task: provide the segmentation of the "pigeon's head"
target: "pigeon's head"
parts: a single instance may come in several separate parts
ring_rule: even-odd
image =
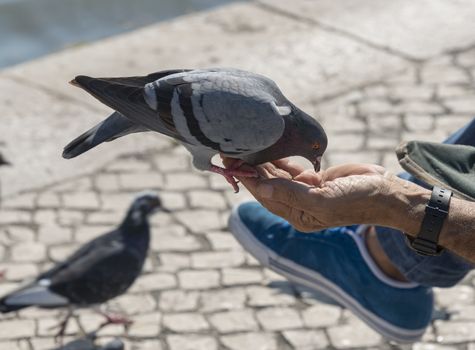
[[[293,139],[295,146],[293,147],[297,147],[296,154],[309,160],[313,164],[315,171],[319,172],[321,164],[321,159],[327,147],[327,136],[323,128],[316,120],[297,108],[292,111],[293,117],[293,128],[295,128],[295,132],[292,132]]]
[[[161,200],[157,194],[153,192],[143,192],[138,194],[136,198],[133,202],[129,210],[128,217],[132,219],[133,221],[140,222],[146,219],[150,215],[160,210],[165,211],[169,211],[162,207]]]

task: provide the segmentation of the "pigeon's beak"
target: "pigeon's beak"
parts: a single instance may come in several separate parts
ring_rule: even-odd
[[[314,168],[315,172],[319,172],[321,167],[321,161],[322,157],[320,156],[318,156],[315,160],[313,164],[314,164]]]

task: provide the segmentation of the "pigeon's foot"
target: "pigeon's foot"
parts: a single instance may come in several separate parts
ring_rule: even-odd
[[[53,326],[49,328],[50,330],[57,329],[59,331],[55,334],[54,338],[56,343],[61,345],[62,347],[63,343],[63,338],[65,334],[66,329],[70,319],[73,315],[73,311],[69,309],[64,319],[56,325]]]
[[[109,325],[114,324],[123,325],[126,330],[133,322],[132,320],[128,318],[124,315],[122,315],[115,313],[110,313],[101,311],[100,314],[106,318],[106,320],[101,324],[96,332],[101,329]]]
[[[243,160],[235,163],[233,167],[228,169],[213,165],[211,166],[210,171],[224,176],[228,183],[230,183],[236,193],[240,192],[239,191],[238,182],[234,177],[246,177],[257,178],[258,174],[256,170],[250,171],[237,169],[243,164]]]
[[[0,270],[0,280],[4,279],[6,274],[6,270]]]

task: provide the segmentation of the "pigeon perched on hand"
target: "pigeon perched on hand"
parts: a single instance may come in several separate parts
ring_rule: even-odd
[[[148,216],[158,210],[166,210],[161,207],[161,202],[157,194],[147,193],[137,197],[129,209],[125,218],[118,228],[113,231],[100,236],[85,244],[67,259],[40,275],[31,283],[3,297],[0,301],[0,313],[7,313],[31,306],[47,308],[68,307],[69,311],[65,320],[61,323],[58,335],[62,336],[74,307],[84,307],[103,303],[126,292],[141,272],[148,250],[150,238],[150,227],[148,221]],[[103,314],[108,320],[103,325],[110,323],[130,323],[130,321]]]
[[[237,69],[204,69],[200,70],[168,70],[144,76],[115,78],[93,78],[79,75],[71,83],[82,88],[116,111],[112,115],[68,144],[63,151],[63,158],[73,158],[104,142],[132,133],[148,131],[156,131],[180,141],[192,154],[194,166],[200,170],[207,170],[223,175],[237,193],[238,187],[234,176],[256,177],[258,172],[238,170],[243,162],[254,165],[291,156],[303,156],[313,164],[316,171],[320,169],[320,161],[327,145],[327,137],[321,125],[315,120],[287,100],[274,82],[264,76]],[[217,152],[227,157],[240,159],[234,168],[225,169],[212,164],[211,159]]]

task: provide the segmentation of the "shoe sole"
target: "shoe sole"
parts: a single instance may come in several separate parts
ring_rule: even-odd
[[[233,210],[229,220],[229,227],[234,236],[241,245],[255,258],[263,265],[292,281],[308,287],[321,293],[331,298],[343,306],[351,311],[373,329],[382,335],[387,339],[402,343],[412,343],[420,339],[427,329],[407,329],[401,328],[390,323],[364,308],[361,304],[338,286],[318,273],[295,263],[278,255],[256,239],[241,220],[236,207]]]

